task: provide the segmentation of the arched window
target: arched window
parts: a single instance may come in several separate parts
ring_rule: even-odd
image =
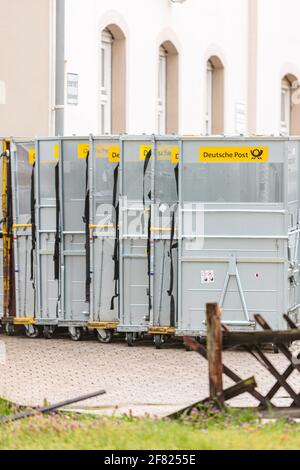
[[[299,83],[296,77],[292,74],[288,74],[283,77],[281,84],[281,94],[280,129],[280,133],[283,135],[300,135],[300,105],[297,100],[299,93]]]
[[[167,134],[178,133],[178,52],[175,46],[170,41],[166,41],[159,47],[159,61],[158,92],[158,134]]]
[[[101,32],[100,74],[100,123],[99,130],[101,134],[117,134],[126,132],[126,42],[124,34],[118,26],[114,25],[110,25]]]
[[[205,131],[207,135],[224,134],[224,67],[220,59],[216,56],[212,56],[207,62],[206,75],[206,103],[205,126]]]

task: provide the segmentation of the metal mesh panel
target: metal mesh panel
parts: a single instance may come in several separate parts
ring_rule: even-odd
[[[144,176],[145,159],[152,148],[152,140],[129,139],[122,141],[122,174],[121,189],[122,201],[120,217],[120,234],[121,240],[120,245],[121,259],[120,306],[120,329],[124,331],[146,331],[149,324],[150,296],[150,289],[148,272],[147,245],[150,200],[149,196],[151,191],[151,166],[154,159],[150,160]],[[143,198],[145,202],[144,208]]]
[[[153,273],[154,271],[152,292],[153,302],[153,326],[174,327],[176,323],[177,311],[177,251],[176,244],[178,231],[177,228],[178,193],[177,188],[177,175],[179,159],[178,141],[156,140],[154,183],[154,196],[152,202],[152,230],[151,237],[154,241],[152,246],[153,252]],[[174,236],[172,251],[171,248],[172,224],[173,215],[174,217]],[[174,263],[172,268],[171,260]],[[172,287],[172,293],[169,291]]]
[[[93,153],[91,161],[92,177],[93,182],[92,187],[92,209],[91,213],[92,231],[92,260],[92,295],[91,320],[97,322],[116,322],[118,319],[118,289],[116,275],[116,269],[118,269],[118,259],[113,259],[117,255],[116,251],[117,207],[118,202],[119,184],[120,144],[118,139],[95,139],[93,143]]]
[[[38,305],[37,314],[38,323],[46,324],[50,324],[57,321],[60,308],[59,298],[60,294],[59,282],[55,279],[54,260],[56,229],[56,195],[55,176],[56,166],[59,165],[59,154],[60,146],[59,141],[51,140],[38,140],[37,147],[36,177],[37,221],[38,228],[37,241],[37,263],[38,267],[37,284]]]
[[[284,195],[283,179],[284,163],[261,163],[259,166],[252,163],[236,163],[232,164],[224,163],[204,164],[194,163],[184,165],[184,174],[183,197],[186,202],[191,202],[195,201],[204,202],[227,203],[282,203]]]
[[[61,320],[69,322],[81,322],[86,323],[89,319],[89,305],[86,301],[86,241],[84,217],[85,209],[87,155],[89,151],[89,141],[86,139],[66,139],[62,141],[62,176],[61,180],[62,188],[62,198],[63,254],[64,263],[63,296],[63,311]]]
[[[33,169],[33,164],[35,160],[35,141],[28,141],[26,142],[15,142],[12,148],[12,158],[11,156],[12,172],[13,204],[14,226],[14,252],[15,268],[16,290],[16,316],[22,318],[30,318],[35,316],[35,293],[33,283],[31,280],[31,251],[32,247],[31,226],[31,181]]]

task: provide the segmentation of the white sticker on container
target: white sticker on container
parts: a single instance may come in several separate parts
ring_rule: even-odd
[[[214,283],[215,280],[214,271],[201,271],[201,284],[209,284]]]

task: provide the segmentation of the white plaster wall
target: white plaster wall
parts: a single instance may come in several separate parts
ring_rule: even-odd
[[[127,40],[127,133],[156,133],[157,119],[158,46],[165,40],[173,41],[179,52],[179,132],[186,134],[198,134],[204,132],[206,72],[206,62],[211,54],[219,55],[225,65],[225,134],[235,134],[235,117],[236,103],[246,104],[247,96],[247,0],[188,0],[183,4],[174,4],[169,0],[66,0],[66,72],[79,73],[79,103],[78,107],[66,105],[65,116],[66,123],[64,131],[68,134],[85,134],[89,132],[99,132],[99,52],[100,30],[111,23],[115,23],[122,28]]]
[[[288,73],[292,73],[300,79],[300,30],[299,26],[300,10],[300,4],[299,0],[259,0],[258,45],[257,102],[257,134],[279,134],[280,130],[280,101],[281,79]]]

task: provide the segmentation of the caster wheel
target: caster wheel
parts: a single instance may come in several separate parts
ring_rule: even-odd
[[[9,337],[14,336],[15,330],[14,325],[9,323],[7,323],[5,327],[5,330],[7,334]]]
[[[72,341],[79,342],[82,338],[82,329],[78,327],[73,327],[75,328],[69,328],[70,338],[71,336]]]
[[[54,333],[54,329],[52,327],[46,326],[45,326],[43,330],[43,334],[44,338],[48,340],[52,339]]]
[[[135,334],[133,333],[127,333],[126,338],[127,343],[129,347],[133,347],[135,342]]]
[[[279,350],[277,346],[273,344],[273,346],[272,344],[274,354],[279,354]]]
[[[33,325],[31,325],[25,329],[26,335],[28,338],[33,339],[38,338],[39,334],[39,330],[37,326]]]
[[[113,330],[96,330],[97,339],[102,343],[105,344],[111,343],[112,342],[114,333]]]
[[[187,352],[191,352],[192,351],[190,347],[188,345],[184,344],[185,350]]]
[[[163,343],[164,345],[165,340],[163,335],[155,335],[154,338],[154,343],[157,350],[158,350],[162,349]]]

